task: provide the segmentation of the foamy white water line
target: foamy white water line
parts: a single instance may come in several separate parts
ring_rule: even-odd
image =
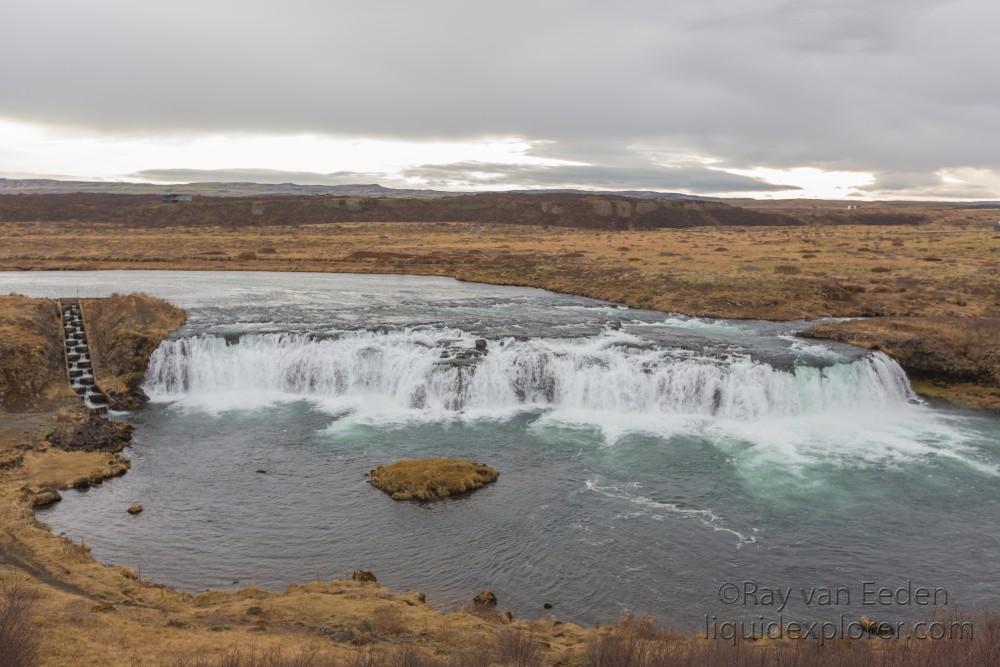
[[[401,409],[421,409],[437,413],[479,408],[520,409],[526,405],[607,412],[708,415],[732,420],[817,413],[838,407],[903,406],[915,400],[902,369],[885,355],[876,352],[857,361],[820,368],[800,366],[787,373],[744,356],[712,359],[635,346],[636,338],[622,334],[582,339],[502,340],[491,344],[488,354],[466,365],[442,357],[441,341],[452,337],[459,342],[450,349],[472,349],[472,340],[455,331],[407,331],[385,334],[353,332],[329,340],[300,335],[251,335],[232,345],[219,337],[203,336],[167,341],[153,354],[145,387],[156,401],[258,392],[320,398],[365,394],[375,396]]]
[[[746,534],[726,526],[722,518],[709,509],[682,507],[674,503],[657,501],[639,494],[629,493],[617,487],[609,485],[601,485],[597,480],[589,479],[584,483],[586,488],[605,497],[627,502],[649,512],[654,519],[660,518],[659,513],[668,513],[694,519],[713,531],[731,534],[737,539],[737,549],[756,542],[758,529],[753,528]]]

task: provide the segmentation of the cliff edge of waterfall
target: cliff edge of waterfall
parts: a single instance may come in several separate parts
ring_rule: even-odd
[[[909,376],[915,391],[924,396],[945,399],[973,407],[1000,411],[1000,330],[1000,317],[986,317],[961,319],[938,317],[858,319],[817,324],[799,335],[813,338],[833,340],[884,352],[899,363]]]

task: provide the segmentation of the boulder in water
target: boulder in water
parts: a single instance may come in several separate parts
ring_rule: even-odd
[[[498,597],[490,590],[484,590],[476,595],[472,601],[475,608],[482,609],[496,609],[498,602]]]
[[[355,570],[352,574],[352,580],[362,583],[377,583],[377,578],[371,571],[361,570]]]
[[[145,508],[140,504],[136,503],[128,506],[127,512],[131,515],[137,515],[143,512]]]
[[[474,365],[487,354],[486,341],[482,339],[478,339],[474,348],[458,347],[456,346],[443,349],[439,355],[441,360],[439,363],[459,367],[465,367]]]
[[[414,460],[402,460],[387,466],[380,466],[370,472],[369,483],[388,494],[395,500],[432,501],[475,490],[495,481],[498,477],[498,472],[490,466],[465,459],[441,458],[431,458]]]

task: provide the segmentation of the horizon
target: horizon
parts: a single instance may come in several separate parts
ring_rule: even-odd
[[[184,187],[225,186],[255,186],[265,188],[293,187],[298,188],[327,188],[331,190],[346,188],[378,188],[391,192],[418,192],[437,193],[443,196],[484,194],[569,194],[619,196],[644,195],[724,201],[790,202],[799,200],[849,205],[866,204],[898,204],[917,203],[953,205],[969,204],[978,205],[1000,205],[1000,199],[960,198],[910,198],[882,199],[851,196],[840,198],[816,196],[801,193],[780,197],[757,197],[744,194],[722,196],[640,188],[612,190],[582,187],[542,187],[477,189],[473,190],[387,186],[375,181],[341,183],[328,185],[300,183],[293,181],[264,182],[248,180],[226,181],[156,181],[38,177],[11,177],[0,175],[0,182],[16,183],[41,182],[48,184],[76,184],[91,186],[130,186],[156,188],[176,188],[171,194],[194,194],[200,197],[257,196],[313,196],[324,194],[338,196],[364,196],[344,194],[339,195],[335,192],[319,192],[315,194],[290,192],[248,193],[225,194],[219,193],[184,193]],[[48,191],[20,190],[16,185],[10,188],[14,193],[0,191],[0,195],[5,194],[87,194],[83,191],[70,188],[62,189],[55,185]],[[152,191],[148,193],[138,192],[124,192],[120,194],[162,194]]]

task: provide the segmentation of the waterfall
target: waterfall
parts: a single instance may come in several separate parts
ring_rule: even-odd
[[[154,401],[171,401],[193,396],[279,396],[322,400],[340,398],[375,401],[388,407],[442,414],[466,410],[556,409],[574,411],[692,415],[740,420],[819,413],[829,409],[902,405],[914,399],[904,372],[893,360],[878,352],[821,368],[804,365],[785,370],[741,355],[713,357],[634,344],[634,336],[609,334],[590,338],[491,341],[487,353],[477,354],[472,337],[455,330],[410,330],[386,333],[354,332],[328,338],[288,334],[248,335],[231,344],[221,337],[201,336],[166,341],[153,353],[144,388]]]

